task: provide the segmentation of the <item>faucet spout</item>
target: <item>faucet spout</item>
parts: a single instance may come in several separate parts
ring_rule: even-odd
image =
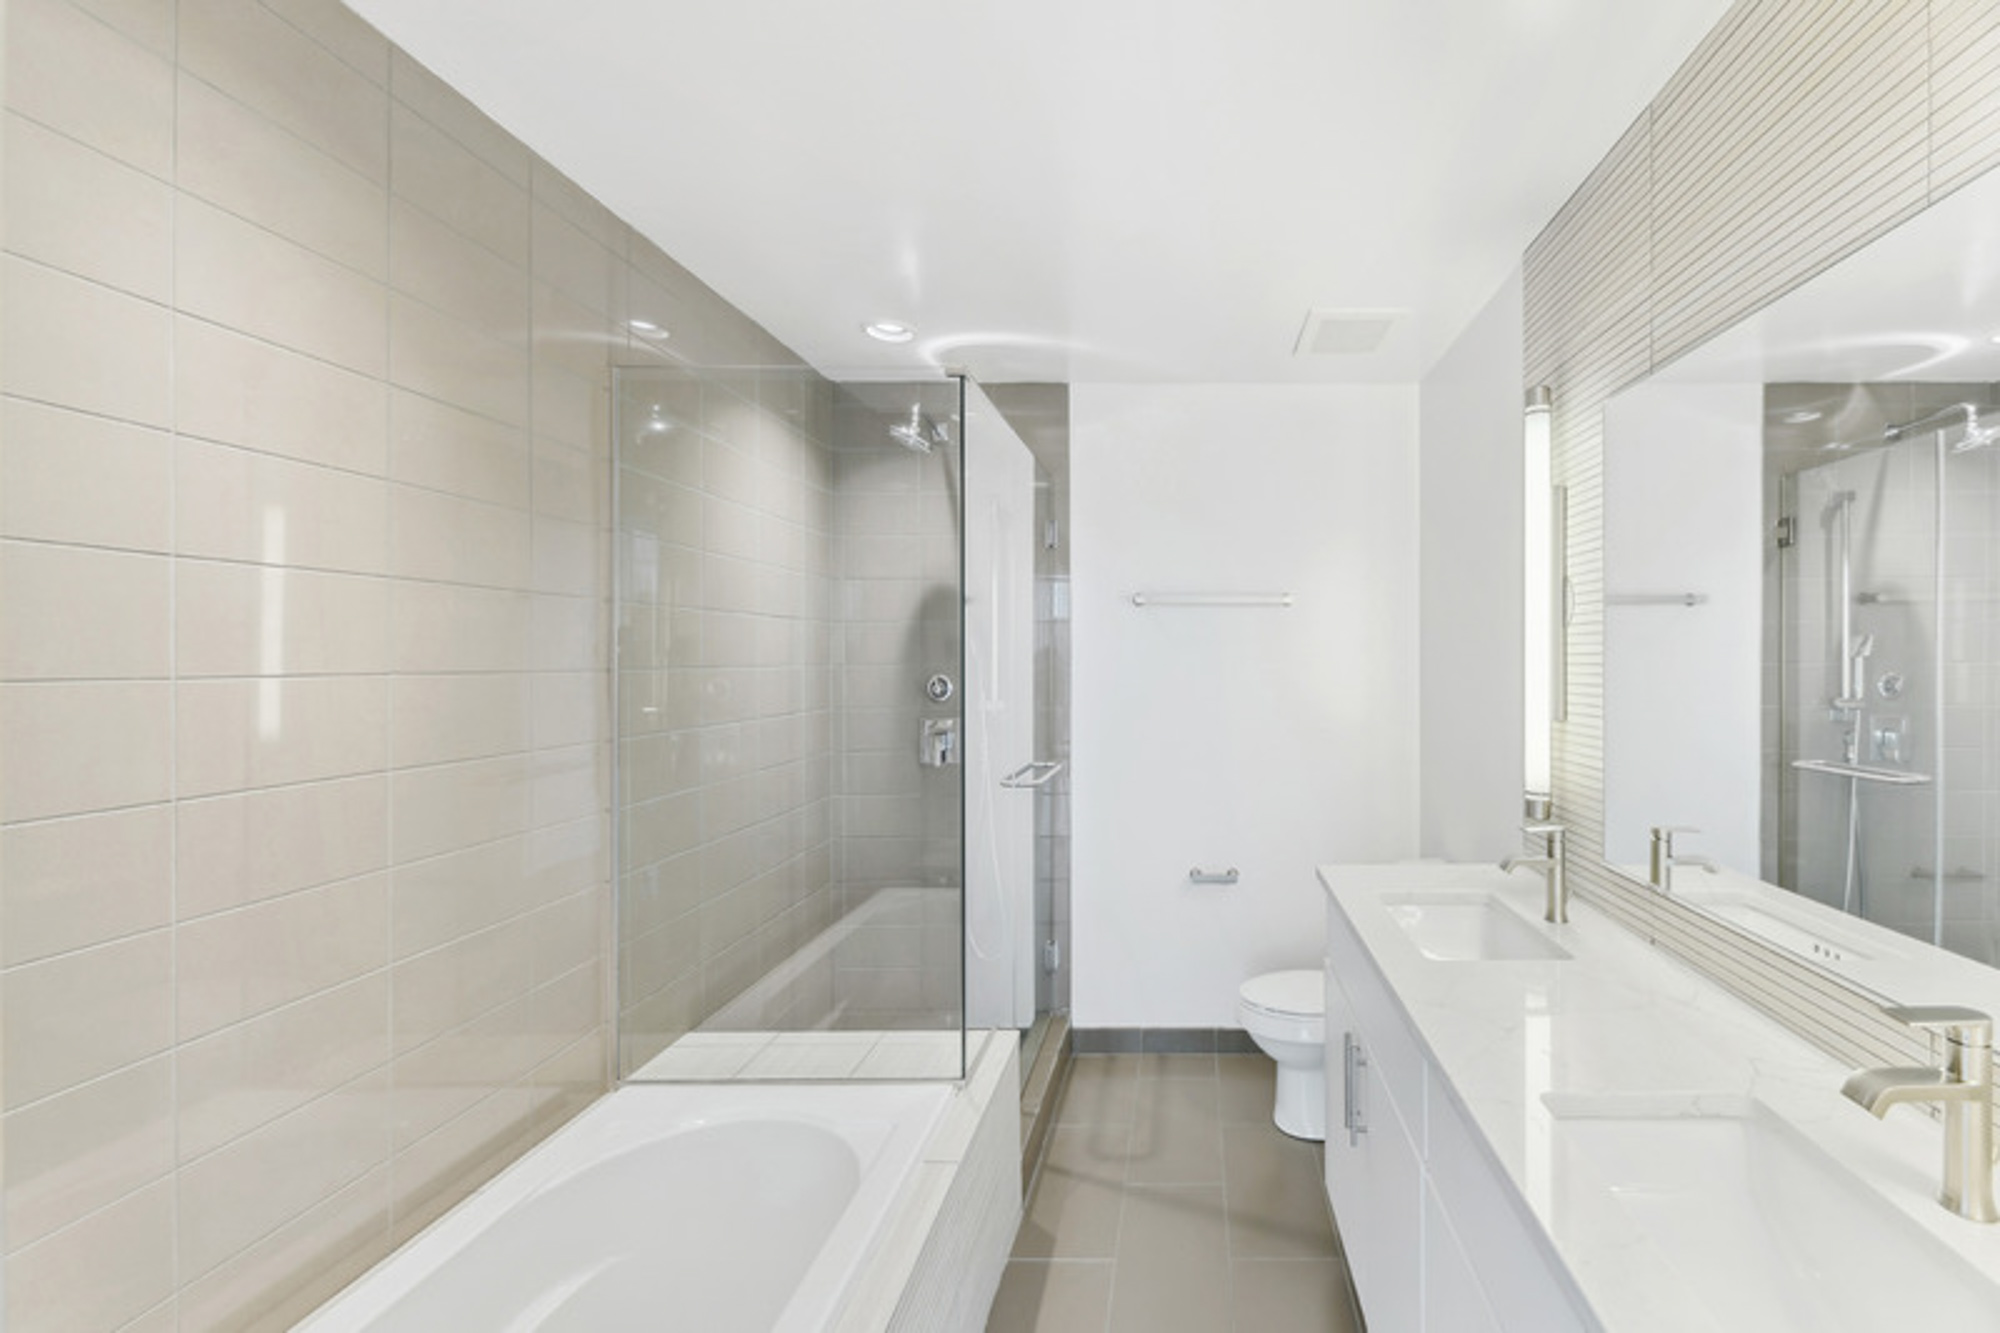
[[[1943,1069],[1925,1066],[1875,1068],[1859,1071],[1849,1077],[1842,1087],[1843,1095],[1880,1119],[1895,1105],[1931,1103],[1973,1103],[1980,1099],[1985,1091],[1974,1084],[1961,1081]]]
[[[1522,868],[1540,869],[1545,873],[1547,884],[1545,920],[1557,924],[1566,923],[1569,894],[1566,866],[1566,827],[1555,823],[1533,823],[1523,827],[1522,832],[1527,835],[1538,835],[1544,838],[1545,855],[1539,856],[1514,856],[1501,861],[1499,869],[1507,873]]]
[[[1992,1193],[1993,1144],[1991,1098],[1993,1089],[1992,1020],[1982,1012],[1951,1006],[1890,1006],[1883,1013],[1899,1021],[1942,1038],[1946,1056],[1941,1067],[1905,1066],[1865,1069],[1850,1075],[1841,1093],[1880,1119],[1896,1104],[1933,1103],[1941,1105],[1943,1124],[1943,1168],[1939,1202],[1960,1216],[1979,1223],[2000,1221]]]

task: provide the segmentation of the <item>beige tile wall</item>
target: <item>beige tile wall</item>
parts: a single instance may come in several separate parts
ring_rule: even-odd
[[[756,370],[634,369],[620,375],[617,556],[619,562],[620,1068],[630,1075],[764,977],[833,921],[831,628],[832,455],[826,444],[833,387],[813,371],[784,367]],[[788,1029],[824,1020],[832,1000],[824,968],[790,970],[725,1020],[733,1028]]]
[[[608,367],[615,361],[795,365],[783,349],[332,0],[7,0],[0,399],[0,1062],[3,1069],[5,1324],[9,1329],[277,1328],[416,1229],[604,1086],[608,1065]],[[634,316],[668,327],[672,357],[623,332]]]
[[[1612,874],[1603,866],[1603,447],[1600,407],[1611,394],[1837,261],[2000,160],[2000,9],[1987,0],[1739,0],[1532,245],[1525,261],[1525,383],[1552,385],[1557,482],[1569,487],[1569,561],[1577,596],[1569,643],[1569,719],[1556,728],[1556,799],[1585,892],[1633,927],[1840,1057],[1858,1064],[1908,1063],[1928,1058],[1922,1044],[1880,1016],[1873,999]]]
[[[883,889],[906,890],[878,903],[834,952],[833,996],[843,1026],[867,1028],[949,1028],[959,1025],[962,1008],[963,767],[931,768],[918,763],[923,718],[961,716],[967,705],[962,654],[961,538],[957,527],[962,458],[956,437],[925,455],[895,444],[890,427],[907,426],[912,403],[928,421],[951,427],[960,414],[959,387],[954,381],[927,385],[847,386],[835,397],[833,465],[837,626],[834,737],[840,770],[835,792],[836,873],[843,913],[857,912]],[[932,705],[924,687],[936,672],[951,676],[959,691],[943,705]]]

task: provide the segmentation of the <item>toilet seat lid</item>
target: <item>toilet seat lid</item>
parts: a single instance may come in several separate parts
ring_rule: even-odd
[[[1242,1001],[1265,1011],[1302,1017],[1324,1016],[1324,976],[1318,970],[1291,970],[1262,975],[1245,981],[1239,990]]]

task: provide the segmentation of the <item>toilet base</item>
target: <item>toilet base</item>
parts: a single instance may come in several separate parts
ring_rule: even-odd
[[[1326,1093],[1323,1068],[1317,1065],[1303,1067],[1295,1065],[1278,1064],[1276,1072],[1276,1092],[1273,1118],[1277,1128],[1291,1137],[1318,1142],[1326,1139]]]

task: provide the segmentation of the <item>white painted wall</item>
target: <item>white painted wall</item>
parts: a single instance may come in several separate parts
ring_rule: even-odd
[[[1605,404],[1605,856],[1609,865],[1645,865],[1650,826],[1685,825],[1702,830],[1677,841],[1677,848],[1736,868],[1759,866],[1760,766],[1760,672],[1762,596],[1762,385],[1658,383],[1636,386]],[[1621,594],[1699,593],[1709,600],[1697,607],[1614,605]]]
[[[1323,900],[1312,871],[1318,863],[1406,858],[1417,851],[1418,735],[1416,386],[1080,385],[1072,389],[1074,728],[1074,1019],[1079,1027],[1233,1026],[1239,982],[1272,967],[1316,966],[1322,954]],[[1293,592],[1291,609],[1135,609],[1134,590],[1220,590]],[[1190,886],[1188,870],[1237,866],[1243,878],[1234,888]]]
[[[1522,282],[1518,268],[1420,385],[1421,854],[1455,860],[1497,859],[1518,849],[1523,774],[1522,412]]]

